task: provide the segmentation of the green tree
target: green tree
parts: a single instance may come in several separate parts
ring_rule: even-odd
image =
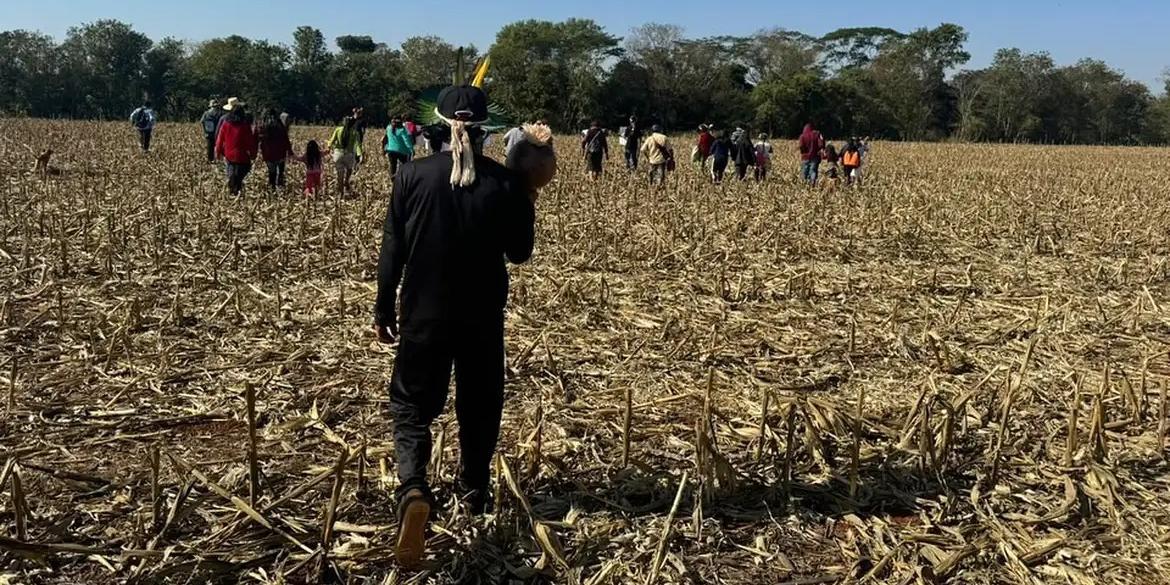
[[[188,117],[201,110],[203,104],[200,96],[193,96],[187,82],[189,78],[186,47],[181,41],[168,37],[153,46],[145,55],[146,93],[150,95],[162,115],[169,117]]]
[[[621,55],[617,37],[608,34],[592,20],[570,19],[559,23],[531,20],[510,24],[501,29],[491,50],[493,78],[491,95],[513,114],[525,119],[546,118],[558,128],[572,128],[586,120],[602,113],[598,102],[604,61]]]
[[[0,54],[5,56],[0,62],[0,104],[0,113],[45,116],[63,113],[61,77],[58,65],[58,51],[51,38],[46,35],[22,30],[0,32]]]
[[[402,44],[400,49],[403,61],[403,71],[406,82],[412,90],[421,90],[450,83],[459,59],[459,49],[436,36],[417,36],[406,39]],[[465,47],[462,54],[463,62],[463,70],[470,73],[478,60],[478,51],[474,46]]]
[[[81,98],[76,103],[74,114],[106,118],[122,118],[146,96],[146,55],[153,43],[144,35],[133,30],[130,25],[114,20],[100,20],[69,29],[61,49],[68,93]]]
[[[287,48],[264,41],[252,41],[239,35],[209,40],[196,47],[190,58],[189,65],[193,84],[208,95],[225,97],[236,96],[246,100],[254,111],[267,106],[281,107],[286,98],[290,86],[288,73],[290,54]]]
[[[287,94],[289,103],[285,106],[288,112],[297,118],[315,120],[320,117],[323,96],[332,60],[324,37],[320,30],[307,26],[300,26],[293,33],[292,61],[290,75],[293,86]]]

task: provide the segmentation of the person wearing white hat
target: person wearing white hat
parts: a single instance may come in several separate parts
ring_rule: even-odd
[[[235,196],[240,196],[243,191],[245,178],[251,170],[253,161],[258,153],[257,141],[251,125],[251,120],[245,109],[245,103],[233,96],[224,107],[227,112],[221,120],[216,140],[216,156],[225,160],[227,179],[230,193]]]

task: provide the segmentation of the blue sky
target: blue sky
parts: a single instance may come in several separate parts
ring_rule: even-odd
[[[304,23],[320,28],[329,40],[341,34],[367,34],[392,46],[415,34],[436,34],[455,44],[472,43],[486,49],[500,25],[524,18],[559,20],[570,17],[594,18],[612,34],[623,36],[632,27],[649,21],[682,25],[690,36],[750,33],[764,27],[782,27],[817,35],[846,26],[882,26],[905,30],[952,21],[965,27],[971,36],[967,46],[973,57],[969,67],[987,65],[997,48],[1014,46],[1029,51],[1047,50],[1059,64],[1068,64],[1086,56],[1101,59],[1161,93],[1163,69],[1170,67],[1170,35],[1166,34],[1165,23],[1170,22],[1170,3],[1163,0],[875,0],[833,1],[735,0],[731,2],[687,0],[595,0],[588,2],[556,0],[240,0],[236,2],[168,2],[164,0],[36,0],[24,2],[5,0],[0,16],[0,29],[24,28],[48,33],[60,40],[70,26],[102,18],[116,18],[130,23],[153,38],[168,36],[194,40],[234,34],[289,43],[293,28]]]

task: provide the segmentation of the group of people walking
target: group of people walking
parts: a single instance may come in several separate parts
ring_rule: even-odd
[[[229,191],[233,196],[242,194],[246,179],[257,159],[263,160],[267,169],[267,184],[270,191],[284,189],[287,182],[287,162],[294,161],[305,165],[303,192],[306,196],[316,196],[323,189],[325,164],[323,153],[328,153],[336,173],[337,194],[342,197],[352,192],[352,178],[364,161],[364,139],[366,128],[363,108],[356,107],[333,129],[323,149],[316,140],[308,140],[301,154],[297,154],[291,143],[289,115],[270,108],[264,110],[259,120],[254,119],[243,100],[233,97],[221,105],[218,100],[211,100],[199,123],[205,141],[207,163],[223,162]],[[423,130],[408,119],[396,115],[387,127],[382,143],[382,150],[388,161],[392,179],[403,163],[413,160],[416,142],[422,138]],[[143,151],[147,150],[155,117],[148,103],[131,115],[131,120],[142,136]]]
[[[868,140],[855,137],[849,139],[839,152],[833,144],[826,141],[823,136],[812,123],[807,123],[804,128],[798,141],[798,148],[801,159],[801,179],[810,186],[816,186],[820,177],[820,169],[822,162],[827,164],[825,180],[834,185],[843,181],[848,185],[860,185],[862,178],[862,168],[868,157]]]
[[[709,176],[713,184],[721,184],[731,168],[736,179],[744,181],[750,177],[756,181],[766,181],[772,166],[775,151],[768,135],[761,133],[753,141],[750,130],[740,127],[730,130],[717,131],[712,125],[701,125],[691,153],[693,165]],[[811,186],[817,185],[822,162],[827,163],[826,179],[833,182],[841,181],[851,185],[860,183],[862,166],[866,158],[868,141],[852,138],[838,151],[834,145],[826,141],[810,122],[798,141],[801,164],[801,179]],[[652,182],[661,182],[674,167],[674,151],[660,126],[654,126],[648,135],[644,133],[635,116],[631,116],[627,125],[620,129],[619,138],[627,170],[635,173],[642,158],[649,159]],[[596,180],[602,176],[605,163],[611,158],[608,132],[598,120],[582,133],[580,148],[587,175]]]

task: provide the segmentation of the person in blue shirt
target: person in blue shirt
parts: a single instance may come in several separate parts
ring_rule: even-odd
[[[387,127],[383,143],[385,154],[389,161],[391,180],[395,177],[401,164],[411,161],[414,155],[414,141],[413,137],[403,123],[401,117],[395,116]]]

